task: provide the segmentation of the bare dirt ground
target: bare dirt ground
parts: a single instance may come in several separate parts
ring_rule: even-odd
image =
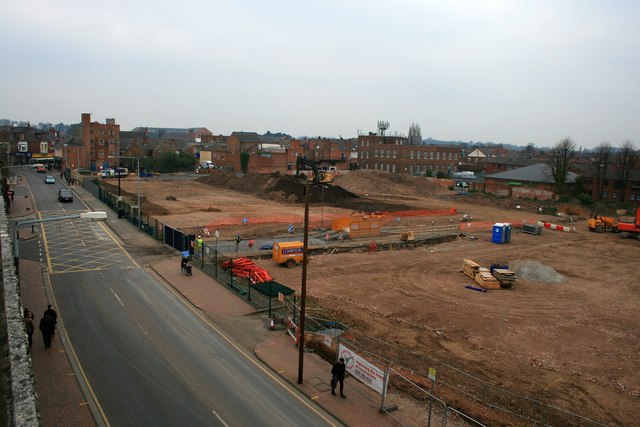
[[[576,226],[576,232],[568,233],[545,229],[538,237],[515,230],[510,244],[492,245],[490,231],[468,233],[451,242],[409,249],[312,255],[308,270],[308,294],[338,320],[408,351],[428,355],[501,387],[609,425],[640,425],[640,322],[639,241],[610,234],[588,233],[580,207],[567,205],[559,208],[571,216],[543,218],[535,213],[536,202],[492,198],[480,195],[456,196],[438,181],[369,171],[360,171],[337,178],[333,185],[341,190],[325,189],[323,207],[313,202],[310,223],[317,222],[320,215],[344,215],[360,209],[388,210],[395,205],[400,209],[455,209],[472,214],[475,222],[496,222],[544,219],[559,224]],[[165,223],[184,227],[209,224],[230,238],[240,229],[247,238],[282,232],[284,222],[302,221],[303,205],[298,183],[282,183],[282,177],[243,178],[219,175],[200,178],[198,182],[156,177],[142,181],[143,211],[151,211]],[[553,269],[565,279],[559,283],[522,277],[514,288],[481,293],[463,287],[474,282],[459,271],[465,257],[484,265],[507,262],[512,270],[533,260]],[[299,290],[302,270],[276,267],[270,260],[257,260],[277,281]],[[456,216],[412,217],[401,224],[408,229],[434,221],[444,224],[459,220]],[[130,179],[122,181],[124,191],[136,195],[136,180]],[[239,218],[251,218],[248,227],[238,223]],[[489,425],[502,425],[499,420],[487,418]]]

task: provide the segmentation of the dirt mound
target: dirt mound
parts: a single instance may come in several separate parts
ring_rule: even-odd
[[[537,261],[526,260],[517,261],[511,268],[521,280],[530,280],[548,283],[561,283],[566,281],[565,277],[552,268]]]
[[[297,202],[304,201],[305,185],[291,176],[277,173],[271,174],[249,174],[241,175],[227,171],[218,171],[199,178],[195,181],[244,193],[252,194],[265,199],[276,201]],[[358,196],[337,185],[315,185],[311,185],[310,203],[340,204],[344,201],[358,198]]]
[[[448,194],[453,193],[447,187],[452,183],[447,180],[437,180],[429,178],[412,176],[407,174],[398,174],[375,170],[357,170],[344,175],[337,176],[334,183],[353,193],[360,195],[387,195],[411,197],[423,197]]]

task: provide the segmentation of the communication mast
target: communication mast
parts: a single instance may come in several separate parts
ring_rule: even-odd
[[[379,132],[380,135],[384,137],[385,133],[385,132],[389,127],[389,123],[390,122],[386,121],[379,120],[377,125]]]

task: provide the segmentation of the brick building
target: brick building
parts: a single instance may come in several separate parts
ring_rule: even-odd
[[[2,158],[9,164],[29,164],[32,159],[49,163],[53,163],[56,159],[54,146],[57,139],[57,132],[52,132],[35,128],[28,124],[25,126],[0,126],[0,145],[2,148]]]
[[[99,170],[103,168],[115,166],[120,143],[120,125],[117,125],[114,118],[107,118],[104,124],[97,122],[91,122],[91,113],[83,113],[81,116],[81,123],[71,125],[71,138],[67,143],[66,149],[70,151],[63,160],[63,163],[67,162],[70,168],[79,167],[85,168],[91,170]],[[77,166],[73,163],[75,159]]]
[[[430,169],[434,174],[441,172],[446,175],[458,171],[458,167],[461,160],[461,150],[458,146],[428,145],[415,145],[407,143],[407,138],[402,136],[386,136],[371,132],[367,135],[359,135],[357,149],[361,169],[372,169],[385,171],[393,173],[407,173],[413,175],[425,175]]]

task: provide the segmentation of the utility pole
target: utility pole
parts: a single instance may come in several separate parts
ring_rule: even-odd
[[[304,225],[303,254],[303,258],[301,290],[300,321],[299,344],[299,357],[298,384],[303,384],[304,346],[305,318],[306,294],[307,265],[308,263],[308,246],[309,214],[309,207],[310,189],[309,180],[307,179],[305,186],[305,202]]]

